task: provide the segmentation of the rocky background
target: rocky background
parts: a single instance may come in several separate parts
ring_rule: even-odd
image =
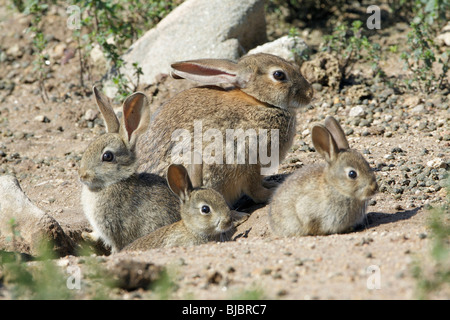
[[[429,18],[425,5],[400,8],[397,1],[380,2],[381,29],[366,28],[368,3],[352,1],[302,1],[220,0],[154,1],[156,16],[139,16],[139,1],[129,1],[134,7],[124,7],[134,19],[118,25],[127,31],[127,23],[149,28],[124,40],[111,31],[109,37],[100,38],[102,23],[84,21],[79,31],[70,27],[73,22],[66,2],[29,2],[1,0],[0,5],[0,247],[0,299],[56,298],[183,299],[383,299],[450,298],[448,278],[439,276],[449,271],[448,246],[449,240],[448,179],[450,136],[448,70],[444,68],[450,41],[446,18],[438,15],[430,23],[433,33],[409,38],[429,40],[436,58],[431,67],[431,86],[414,72],[414,57],[424,52],[411,51],[417,43],[408,42],[412,22],[424,12],[423,20]],[[321,160],[312,147],[309,127],[329,114],[339,119],[353,147],[363,153],[375,171],[381,191],[371,200],[365,226],[348,234],[282,239],[273,237],[267,225],[267,206],[246,206],[252,217],[238,228],[232,242],[209,244],[191,248],[158,249],[142,253],[108,255],[104,248],[94,248],[82,242],[81,234],[91,229],[81,210],[77,168],[84,150],[105,128],[90,91],[93,84],[101,84],[118,108],[126,91],[142,90],[149,96],[153,111],[178,92],[196,84],[168,78],[170,62],[203,57],[236,59],[251,52],[270,52],[298,62],[315,89],[315,97],[311,104],[298,112],[298,127],[294,145],[278,170],[280,175],[287,174],[306,164]],[[80,13],[83,19],[105,12],[92,7]],[[362,45],[350,58],[344,54],[352,41]],[[364,22],[359,28],[351,29],[350,23],[356,20]],[[97,33],[90,39],[89,23]],[[343,31],[339,29],[346,21],[350,26]],[[410,53],[409,59],[401,59],[402,53]],[[42,239],[51,246],[42,248]],[[428,69],[419,65],[425,76]],[[406,60],[411,68],[404,68]]]

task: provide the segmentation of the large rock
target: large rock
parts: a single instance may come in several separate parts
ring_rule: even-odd
[[[283,58],[288,61],[295,62],[301,64],[302,57],[307,54],[309,49],[305,41],[301,38],[297,36],[284,36],[271,42],[268,42],[257,47],[249,51],[248,54],[266,53],[276,55]]]
[[[52,217],[34,205],[24,193],[15,177],[3,174],[0,178],[0,249],[5,249],[11,251],[17,251],[34,255],[38,255],[42,241],[49,241],[53,249],[58,255],[63,256],[69,254],[74,254],[75,248],[74,242],[65,233],[58,222]]]
[[[138,62],[144,74],[140,76],[140,83],[151,84],[155,82],[155,77],[161,73],[170,73],[170,64],[176,61],[203,58],[215,58],[236,59],[251,49],[267,40],[264,7],[264,0],[187,0],[169,14],[154,28],[150,30],[134,43],[129,50],[123,57],[126,65],[123,70],[131,79],[135,79],[132,63]]]

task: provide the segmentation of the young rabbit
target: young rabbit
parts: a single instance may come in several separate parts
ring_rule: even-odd
[[[153,174],[136,172],[137,166],[135,151],[137,138],[147,129],[150,118],[150,113],[147,99],[145,95],[138,92],[129,96],[123,104],[123,116],[119,122],[107,98],[94,87],[93,91],[99,108],[105,120],[107,132],[92,142],[87,148],[82,157],[79,172],[80,181],[83,183],[81,199],[85,214],[93,229],[91,239],[95,240],[99,238],[106,244],[111,246],[112,252],[116,252],[136,239],[158,228],[179,220],[179,202],[168,187],[164,178]]]
[[[194,188],[188,174],[187,170],[181,165],[175,165],[173,164],[168,167],[167,178],[168,184],[171,189],[179,198],[181,202],[181,220],[161,228],[136,240],[125,248],[124,251],[147,250],[153,248],[180,246],[191,246],[219,240],[222,234],[231,229],[233,225],[232,214],[222,195],[213,189],[201,188]]]
[[[269,211],[269,223],[273,233],[279,236],[289,236],[322,235],[349,231],[352,227],[363,222],[368,199],[376,193],[377,185],[375,176],[368,164],[361,154],[350,148],[344,133],[338,122],[333,117],[329,116],[325,119],[325,126],[318,124],[312,127],[312,139],[315,149],[326,161],[326,165],[312,165],[304,167],[291,175],[279,187],[274,194]]]
[[[163,105],[153,120],[149,129],[139,141],[139,166],[140,170],[163,174],[171,163],[188,163],[179,159],[174,159],[174,151],[181,143],[173,137],[177,129],[182,129],[190,133],[186,143],[190,152],[195,147],[190,143],[193,136],[195,144],[194,130],[200,130],[200,134],[205,136],[202,145],[203,157],[212,155],[219,160],[206,163],[203,168],[204,185],[220,192],[230,206],[245,193],[257,203],[268,202],[273,190],[267,188],[269,184],[263,184],[262,168],[267,168],[268,161],[261,159],[260,147],[266,148],[276,163],[270,163],[270,167],[278,168],[278,162],[284,158],[292,143],[296,131],[295,118],[297,108],[310,102],[313,92],[311,85],[304,79],[296,65],[290,63],[279,57],[268,54],[256,54],[243,57],[237,63],[227,60],[207,59],[179,62],[172,64],[174,77],[188,79],[211,85],[224,84],[231,88],[226,89],[216,86],[206,86],[189,89],[180,93]],[[230,157],[226,148],[227,129],[247,131],[252,129],[258,135],[262,129],[267,129],[267,142],[258,136],[259,142],[245,147],[245,152],[236,151],[237,138],[231,141],[235,146]],[[214,143],[223,146],[221,155],[206,149],[212,142],[205,137],[212,130],[220,132],[220,137],[214,136]],[[258,150],[257,159],[249,161],[249,149]],[[279,141],[272,140],[271,129],[278,130]],[[236,161],[235,155],[244,156],[246,161]],[[201,125],[200,129],[194,126],[194,121]],[[235,161],[226,160],[228,156]]]

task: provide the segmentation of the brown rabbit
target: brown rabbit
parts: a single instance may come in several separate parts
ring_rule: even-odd
[[[79,170],[80,180],[83,184],[81,199],[84,212],[94,231],[89,237],[91,241],[100,239],[106,244],[110,246],[113,252],[118,251],[136,239],[158,228],[172,223],[180,219],[179,210],[179,201],[169,189],[164,178],[154,174],[137,172],[135,149],[138,136],[147,129],[150,118],[150,111],[146,96],[138,92],[129,96],[123,104],[123,116],[120,122],[115,114],[107,98],[94,87],[93,91],[99,108],[105,120],[107,132],[96,139],[88,146],[82,157]]]
[[[222,234],[233,227],[232,218],[232,213],[228,207],[223,197],[216,191],[212,189],[200,188],[194,188],[188,174],[187,170],[181,165],[170,165],[168,169],[167,178],[168,184],[171,189],[179,198],[181,202],[180,212],[182,219],[170,225],[161,228],[136,240],[125,248],[124,251],[148,250],[154,248],[181,246],[191,246],[219,240]]]
[[[295,172],[284,181],[275,192],[269,208],[269,224],[274,234],[280,236],[289,236],[320,235],[346,232],[356,225],[362,223],[365,216],[368,199],[377,192],[377,184],[375,176],[369,165],[362,155],[355,150],[350,148],[344,133],[338,122],[333,117],[328,116],[325,121],[325,126],[317,124],[312,127],[312,138],[315,150],[325,158],[326,164],[306,166]]]
[[[231,207],[242,194],[246,194],[258,203],[267,202],[273,191],[263,184],[263,170],[269,165],[277,170],[279,161],[283,160],[292,143],[296,130],[295,120],[296,109],[309,103],[313,95],[312,87],[302,76],[298,67],[277,56],[266,54],[256,54],[243,57],[237,63],[228,60],[208,59],[179,62],[173,64],[175,77],[190,79],[204,84],[227,85],[232,87],[227,89],[216,86],[198,87],[183,91],[163,105],[152,121],[149,129],[138,142],[140,170],[164,174],[170,163],[186,163],[192,158],[188,155],[181,157],[177,151],[181,148],[188,153],[195,149],[199,136],[205,140],[196,151],[203,152],[202,157],[196,161],[205,163],[205,157],[215,158],[203,166],[204,185],[220,192]],[[249,141],[248,148],[235,150],[239,142],[245,141],[246,135]],[[224,147],[222,155],[214,148],[207,149],[213,144]],[[261,155],[264,150],[271,154],[270,162]],[[235,135],[228,140],[227,129],[234,130]],[[176,133],[181,131],[184,135],[181,143]],[[225,146],[231,147],[232,151],[226,150]],[[190,142],[194,137],[194,147]],[[263,129],[268,130],[265,137]]]

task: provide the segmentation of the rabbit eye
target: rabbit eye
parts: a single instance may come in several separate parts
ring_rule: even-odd
[[[356,171],[352,170],[351,169],[348,173],[348,177],[352,179],[356,179],[357,175]]]
[[[278,71],[274,71],[273,74],[274,79],[278,81],[282,81],[286,80],[286,75],[283,71],[277,70]]]
[[[209,206],[205,205],[204,204],[201,208],[201,213],[204,214],[209,214],[211,210]]]
[[[111,151],[107,151],[103,153],[102,157],[102,161],[107,162],[109,162],[113,161],[114,157],[113,153]]]

